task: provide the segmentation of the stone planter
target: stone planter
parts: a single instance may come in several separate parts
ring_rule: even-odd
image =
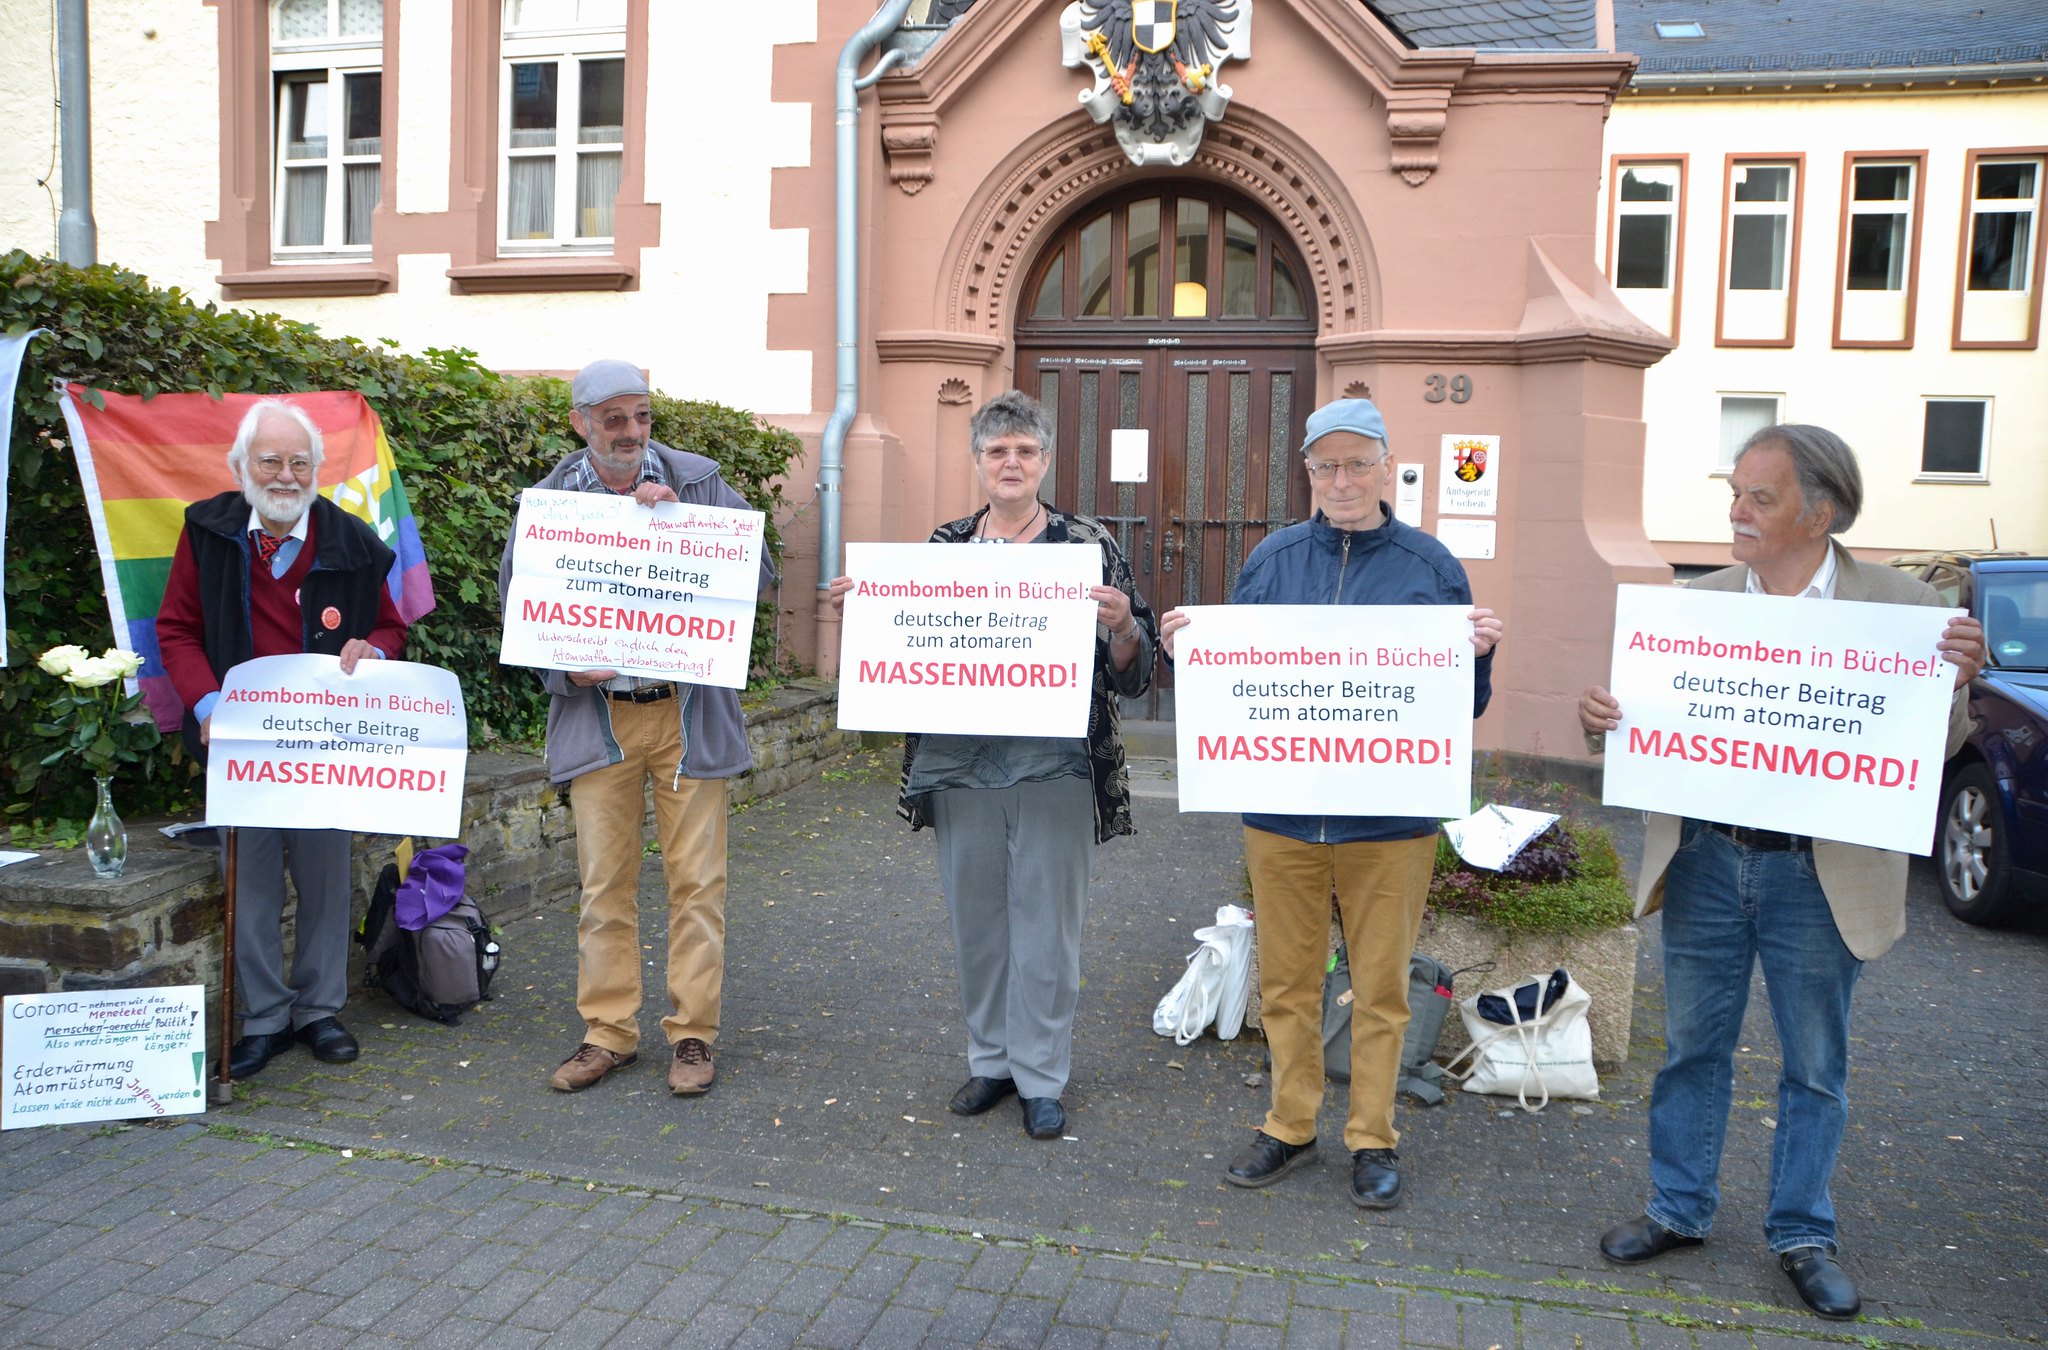
[[[1454,971],[1491,961],[1495,969],[1458,978],[1455,991],[1458,999],[1565,967],[1593,999],[1588,1015],[1596,1068],[1605,1073],[1616,1069],[1627,1059],[1631,1032],[1635,972],[1640,935],[1635,925],[1568,935],[1509,934],[1459,915],[1428,912],[1416,945]],[[1470,1044],[1457,1009],[1451,1010],[1435,1055],[1446,1063]],[[1261,1028],[1257,954],[1254,948],[1246,1026]],[[1334,952],[1342,934],[1332,921],[1331,948]]]

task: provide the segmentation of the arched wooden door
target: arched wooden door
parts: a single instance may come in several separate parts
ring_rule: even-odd
[[[1144,594],[1158,613],[1182,604],[1225,602],[1248,552],[1273,528],[1304,518],[1308,509],[1307,481],[1295,454],[1313,397],[1315,325],[1300,280],[1305,274],[1290,244],[1261,213],[1232,194],[1199,184],[1127,191],[1084,207],[1038,258],[1025,293],[1034,300],[1017,327],[1017,382],[1051,410],[1056,428],[1053,503],[1115,524]],[[1118,430],[1145,432],[1144,481],[1116,481],[1111,450]],[[1171,718],[1170,679],[1164,679],[1137,714]]]

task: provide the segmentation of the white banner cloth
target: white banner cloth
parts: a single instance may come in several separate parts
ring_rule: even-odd
[[[1352,816],[1462,817],[1471,811],[1471,751],[1474,656],[1467,606],[1231,605],[1185,607],[1192,621],[1176,635],[1175,682],[1180,810]]]
[[[1623,713],[1621,726],[1606,736],[1604,803],[1926,855],[1931,849],[1956,667],[1940,656],[1936,645],[1954,610],[1923,606],[1846,602],[1634,585],[1619,587],[1610,688]]]
[[[743,689],[747,681],[764,531],[763,513],[673,502],[648,507],[618,494],[526,489],[515,524],[512,576],[505,603],[502,663],[560,670],[610,669],[627,674]]]
[[[838,725],[848,729],[930,733],[1084,737],[1093,675],[1096,605],[1088,590],[1102,582],[1102,553],[1087,544],[984,545],[851,543],[846,546],[847,574],[857,582],[844,601],[840,664]]]
[[[209,723],[206,818],[213,825],[285,828],[319,828],[451,838],[459,835],[467,749],[466,712],[456,675],[439,667],[400,661],[361,659],[352,675],[343,675],[334,656],[300,654],[256,658],[229,670]]]

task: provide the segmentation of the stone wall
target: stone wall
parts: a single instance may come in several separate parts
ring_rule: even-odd
[[[174,845],[162,837],[157,821],[130,821],[130,852],[123,876],[110,881],[95,877],[81,850],[56,851],[0,870],[0,994],[197,984],[218,987],[220,975],[221,870],[217,848]],[[574,820],[539,756],[490,752],[468,757],[461,841],[469,846],[467,891],[494,922],[505,923],[556,904],[574,905],[577,884]],[[756,768],[732,784],[735,804],[788,790],[859,744],[859,734],[837,729],[835,683],[813,677],[745,698],[746,715]],[[363,834],[355,838],[354,863],[358,918],[397,841],[393,836]]]

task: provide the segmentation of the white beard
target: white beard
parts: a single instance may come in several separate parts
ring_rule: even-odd
[[[245,473],[241,485],[243,496],[262,521],[273,524],[295,525],[304,514],[317,494],[317,472],[312,480],[288,490],[259,486],[251,476]]]

